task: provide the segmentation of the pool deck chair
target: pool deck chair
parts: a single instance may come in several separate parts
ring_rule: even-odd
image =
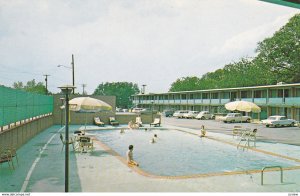
[[[63,149],[67,142],[63,139],[63,136],[60,132],[60,139],[63,145],[62,148],[61,152],[62,150],[63,152]],[[73,148],[74,152],[75,150],[74,142],[72,138],[69,138],[70,140],[68,143],[69,146],[71,144]]]
[[[153,123],[150,123],[150,128],[153,124],[153,126],[160,126],[161,122],[160,123],[160,118],[155,118]]]
[[[119,125],[119,122],[115,120],[115,117],[109,117],[109,121],[110,125],[116,126]]]
[[[11,171],[14,170],[13,160],[11,159],[13,159],[13,155],[12,155],[11,151],[5,149],[0,146],[0,165],[2,170],[2,163],[3,163],[7,162]]]
[[[238,145],[238,147],[241,146],[244,148],[246,147],[250,147],[250,141],[254,142],[253,143],[253,146],[256,147],[256,139],[257,129],[253,129],[252,131],[248,128],[246,129],[244,129],[246,130],[242,133],[240,141]],[[242,146],[242,141],[245,141],[245,144],[243,145]]]
[[[105,123],[101,121],[99,117],[94,117],[94,121],[95,125],[100,126],[104,126],[105,124]]]
[[[140,127],[144,126],[142,124],[142,122],[141,117],[136,117],[136,124]]]
[[[242,126],[234,126],[233,131],[232,129],[232,134],[233,138],[235,136],[241,136],[242,130],[243,129]]]
[[[12,147],[5,147],[4,150],[8,152],[11,156],[13,162],[13,158],[15,158],[18,166],[18,163],[19,165],[18,160],[17,152],[16,148]]]
[[[80,151],[83,152],[87,152],[87,150],[89,150],[93,151],[93,142],[92,138],[88,137],[83,136],[85,137],[80,137],[79,142]]]

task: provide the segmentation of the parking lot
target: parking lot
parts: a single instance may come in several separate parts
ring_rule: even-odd
[[[230,135],[232,134],[232,130],[235,125],[240,125],[244,127],[244,128],[248,128],[252,129],[256,128],[258,129],[257,136],[257,140],[267,142],[282,143],[287,144],[296,145],[300,146],[300,127],[290,127],[272,128],[268,128],[261,124],[251,123],[225,123],[220,121],[212,120],[207,120],[185,119],[180,119],[173,117],[162,117],[162,123],[169,125],[171,125],[195,129],[199,129],[199,134],[201,125],[204,125],[209,135],[209,132],[213,132],[222,133]]]

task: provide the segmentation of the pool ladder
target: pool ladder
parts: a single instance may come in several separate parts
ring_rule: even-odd
[[[283,170],[281,166],[269,166],[262,168],[261,173],[261,185],[263,185],[263,173],[265,169],[276,168],[280,168],[281,174],[281,183],[283,183]]]

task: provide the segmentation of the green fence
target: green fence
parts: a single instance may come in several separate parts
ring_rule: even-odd
[[[23,120],[38,116],[45,114],[52,113],[53,111],[53,97],[39,94],[31,93],[26,92],[9,88],[8,87],[0,86],[0,127]]]

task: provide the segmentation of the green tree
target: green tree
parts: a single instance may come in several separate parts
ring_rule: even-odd
[[[243,58],[239,61],[225,65],[223,69],[219,69],[214,72],[209,72],[205,74],[200,78],[194,77],[187,77],[176,80],[171,86],[170,91],[181,91],[222,88],[239,87],[264,85],[275,84],[279,82],[293,83],[300,82],[300,14],[297,14],[291,18],[287,24],[278,31],[271,37],[266,39],[259,43],[256,50],[257,56],[253,58]]]
[[[261,61],[267,69],[269,71],[269,75],[273,75],[272,83],[283,81],[289,83],[300,82],[300,20],[300,13],[291,18],[289,22],[271,37],[264,40],[258,44],[257,52],[260,54],[256,58]]]
[[[139,93],[139,89],[137,84],[134,84],[130,82],[111,82],[113,83],[105,82],[107,83],[102,83],[98,85],[93,94],[94,95],[105,95],[116,96],[116,106],[122,108],[128,108],[132,107],[133,103],[132,104],[131,96]]]
[[[24,88],[23,82],[17,81],[19,82],[14,82],[13,84],[13,88],[18,89],[20,90]]]
[[[171,85],[170,92],[180,91],[193,90],[198,90],[199,86],[199,78],[195,76],[191,77],[185,77],[178,79],[173,83]]]
[[[40,82],[36,83],[35,79],[32,80],[27,82],[25,86],[24,86],[22,82],[18,81],[19,82],[14,82],[13,84],[13,88],[26,91],[27,92],[29,92],[41,94],[46,94],[46,88],[42,82]]]

